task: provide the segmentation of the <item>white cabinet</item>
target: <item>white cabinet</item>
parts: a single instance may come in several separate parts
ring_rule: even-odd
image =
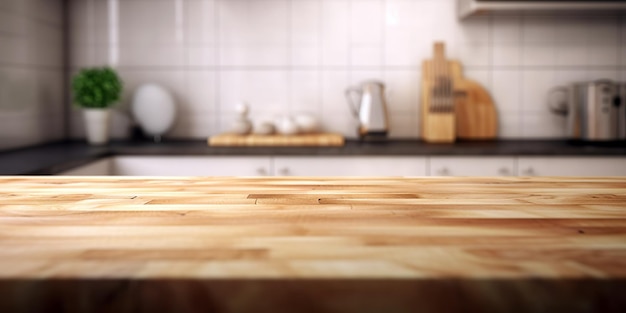
[[[122,175],[145,176],[428,176],[572,176],[626,176],[626,157],[620,157],[492,157],[439,156],[429,157],[404,156],[119,156],[100,160],[62,173],[59,175]]]
[[[112,175],[155,176],[262,176],[271,175],[271,167],[270,157],[209,156],[120,156],[113,159],[112,170]]]
[[[274,167],[276,176],[426,176],[426,157],[421,157],[384,156],[382,157],[374,156],[347,156],[325,157],[307,156],[295,157],[274,157]]]
[[[72,169],[61,173],[58,175],[69,176],[102,176],[111,174],[111,165],[112,163],[111,158],[107,158],[99,160]]]
[[[515,157],[429,157],[429,175],[432,176],[511,176],[516,174]]]
[[[622,157],[518,157],[518,166],[519,170],[518,175],[523,176],[626,176],[626,158]]]

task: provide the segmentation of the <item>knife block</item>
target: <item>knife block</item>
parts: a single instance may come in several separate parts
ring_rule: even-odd
[[[433,60],[424,60],[422,66],[421,129],[422,139],[427,142],[440,143],[451,143],[457,139],[472,140],[485,140],[497,138],[498,121],[494,103],[488,92],[478,83],[463,77],[461,64],[457,61],[445,59],[444,47],[443,43],[435,43]]]

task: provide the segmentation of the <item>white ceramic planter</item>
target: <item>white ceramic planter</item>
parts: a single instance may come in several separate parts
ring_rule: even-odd
[[[88,143],[95,145],[101,145],[105,144],[109,141],[109,137],[110,119],[111,113],[110,109],[88,108],[84,108],[83,112],[87,138]]]

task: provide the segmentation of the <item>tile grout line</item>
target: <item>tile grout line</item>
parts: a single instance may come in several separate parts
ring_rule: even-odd
[[[289,57],[288,66],[289,69],[287,75],[286,89],[287,109],[288,114],[293,114],[293,79],[294,75],[293,60],[293,32],[293,18],[292,20],[293,12],[293,0],[287,0],[287,12],[286,17],[287,21],[287,41],[288,59]]]
[[[324,27],[323,21],[324,7],[324,0],[318,0],[318,8],[319,12],[317,20],[318,24],[318,52],[317,65],[316,70],[318,74],[317,81],[318,79],[318,97],[317,101],[318,107],[318,118],[321,119],[324,115],[324,90],[323,86],[324,82],[324,78],[323,65],[324,59],[323,55],[324,49],[323,31]],[[323,124],[321,127],[323,128]]]
[[[346,62],[348,70],[347,76],[348,80],[348,85],[352,85],[353,74],[352,63],[352,30],[353,32],[352,26],[353,4],[353,0],[348,0],[347,20],[347,49]]]
[[[520,79],[518,89],[518,94],[520,101],[517,114],[519,115],[518,134],[519,138],[526,138],[524,127],[525,118],[522,113],[525,107],[525,99],[523,91],[525,84],[525,71],[523,66],[525,54],[527,47],[524,39],[525,35],[526,15],[522,13],[520,20],[520,47],[519,64],[521,68],[519,75],[520,75]]]
[[[221,124],[222,120],[221,117],[222,113],[221,92],[221,87],[222,69],[220,65],[221,63],[220,59],[221,55],[221,45],[222,41],[220,29],[220,16],[221,0],[216,0],[213,2],[214,10],[213,14],[214,16],[214,23],[215,29],[213,34],[216,39],[215,48],[214,64],[216,64],[216,70],[214,75],[215,81],[214,80],[215,93],[214,97],[215,105],[215,112],[216,116],[214,118],[215,128],[209,132],[216,134],[220,132],[223,128]]]
[[[70,113],[71,97],[72,97],[70,89],[71,85],[70,78],[71,80],[70,63],[71,58],[70,53],[70,28],[71,28],[69,16],[70,14],[70,5],[69,0],[62,0],[62,15],[63,20],[62,27],[62,41],[63,39],[62,48],[64,50],[62,53],[63,60],[62,61],[62,98],[62,106],[61,114],[63,119],[62,126],[62,139],[66,140],[70,138]]]

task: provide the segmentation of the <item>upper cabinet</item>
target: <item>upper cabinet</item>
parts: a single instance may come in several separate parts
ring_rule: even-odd
[[[584,12],[584,14],[595,13],[614,13],[618,12],[622,13],[626,12],[626,1],[622,0],[606,0],[602,1],[592,0],[554,0],[550,1],[538,0],[457,0],[458,6],[459,17],[464,18],[477,15],[496,13],[542,13],[548,13],[552,14]]]

